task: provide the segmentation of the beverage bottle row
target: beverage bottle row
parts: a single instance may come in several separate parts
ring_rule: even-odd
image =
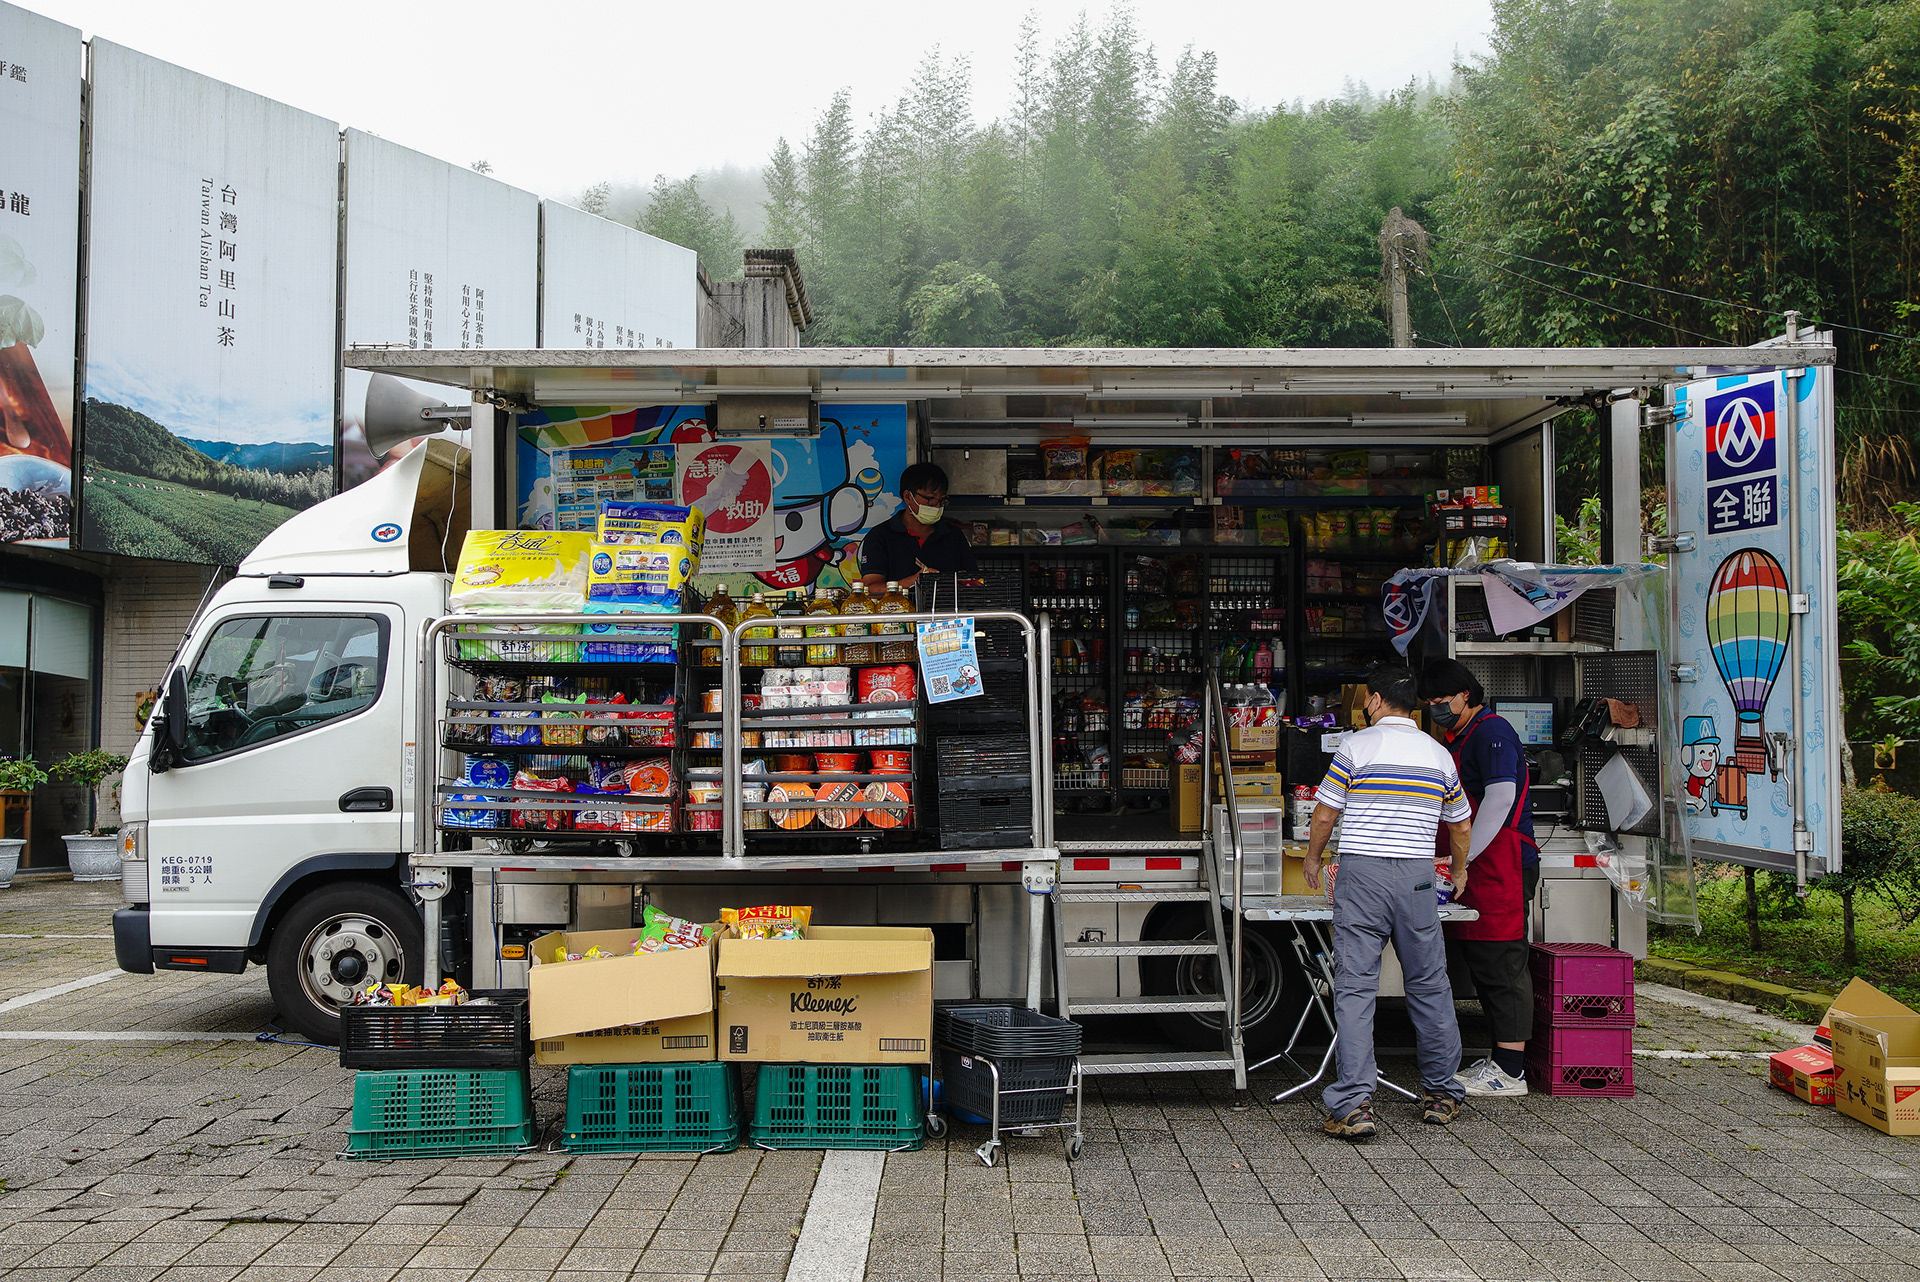
[[[1055,629],[1105,632],[1109,623],[1104,598],[1038,596],[1033,599],[1033,610],[1050,612]]]
[[[738,614],[723,588],[717,592],[707,611],[728,622],[750,625],[766,619],[770,626],[746,626],[742,632],[742,663],[749,666],[853,665],[912,661],[914,646],[907,623],[828,623],[821,620],[909,614],[913,608],[897,582],[889,581],[885,595],[875,602],[861,583],[852,586],[844,603],[831,590],[817,589],[809,602],[791,590],[776,604],[769,604],[764,593],[755,593],[752,602]],[[870,635],[897,638],[873,644],[848,646],[806,645],[806,638],[866,637]],[[702,665],[718,666],[719,660],[717,647],[702,651]],[[767,646],[769,640],[786,643]]]

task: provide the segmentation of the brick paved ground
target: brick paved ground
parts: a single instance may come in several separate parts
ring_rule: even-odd
[[[1573,1102],[1538,1097],[1470,1110],[1452,1130],[1423,1127],[1400,1105],[1384,1110],[1385,1134],[1362,1148],[1321,1139],[1307,1103],[1240,1109],[1214,1080],[1141,1078],[1100,1082],[1089,1099],[1086,1152],[1069,1165],[1058,1137],[1014,1140],[1003,1164],[986,1170],[972,1156],[978,1127],[887,1159],[866,1276],[917,1282],[1040,1275],[1061,1279],[1343,1278],[1568,1279],[1920,1278],[1920,1142],[1891,1139],[1767,1089],[1757,1051],[1789,1043],[1779,1034],[1643,999],[1639,1045],[1652,1052],[1747,1052],[1745,1059],[1638,1059],[1635,1099]],[[246,1040],[82,1041],[0,1039],[0,1273],[9,1282],[308,1282],[510,1282],[778,1276],[784,1273],[820,1160],[813,1152],[642,1159],[533,1154],[514,1159],[355,1164],[336,1160],[352,1085],[330,1053]],[[144,1030],[253,1032],[272,1016],[262,975],[122,977],[0,1015],[0,1033]],[[0,899],[0,1001],[111,969],[111,940],[47,937],[105,934],[115,889],[21,880]],[[551,1124],[559,1110],[557,1074],[539,1074],[540,1117]]]

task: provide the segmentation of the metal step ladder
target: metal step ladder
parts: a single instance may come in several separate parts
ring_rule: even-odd
[[[1165,1051],[1081,1055],[1080,1063],[1083,1076],[1178,1072],[1231,1071],[1237,1091],[1248,1087],[1244,1046],[1234,1012],[1238,973],[1238,933],[1229,934],[1221,901],[1232,898],[1232,887],[1223,885],[1222,862],[1210,832],[1196,841],[1071,843],[1092,853],[1120,853],[1124,850],[1198,851],[1200,888],[1173,890],[1055,886],[1048,897],[1057,1011],[1069,1020],[1091,1015],[1220,1013],[1223,1045],[1219,1051]],[[1214,956],[1227,993],[1152,995],[1073,1001],[1069,990],[1066,963],[1081,958],[1195,957]],[[1206,903],[1208,936],[1191,940],[1068,940],[1064,915],[1068,905],[1144,903]],[[1203,719],[1208,769],[1202,772],[1203,802],[1210,792],[1215,730],[1235,861],[1239,860],[1239,823],[1233,793],[1224,714],[1217,678],[1209,677]]]

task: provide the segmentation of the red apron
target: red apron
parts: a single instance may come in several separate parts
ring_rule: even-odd
[[[1466,940],[1505,941],[1521,939],[1526,935],[1522,861],[1524,848],[1534,843],[1516,828],[1528,799],[1529,781],[1524,771],[1519,780],[1514,805],[1501,831],[1478,857],[1471,860],[1466,890],[1456,895],[1454,901],[1478,911],[1479,920],[1448,923],[1446,929],[1453,937]],[[1457,768],[1462,749],[1490,713],[1484,713],[1448,744]],[[1436,838],[1439,855],[1451,857],[1451,847],[1444,824]],[[1468,795],[1470,809],[1477,816],[1480,800]]]

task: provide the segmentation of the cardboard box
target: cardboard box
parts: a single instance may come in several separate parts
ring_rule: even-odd
[[[594,947],[623,951],[631,946],[640,929],[549,933],[529,945],[540,962],[529,969],[529,1023],[538,1063],[549,1065],[710,1060],[716,1058],[714,968],[717,950],[714,946],[560,963],[550,960],[558,949],[581,954]]]
[[[1324,891],[1308,886],[1304,874],[1304,861],[1307,849],[1305,845],[1289,845],[1282,849],[1282,895],[1321,895]]]
[[[1284,797],[1283,775],[1272,770],[1243,772],[1236,766],[1233,781],[1235,798],[1250,799],[1271,799]],[[1224,797],[1224,780],[1216,775],[1215,784],[1215,797],[1218,801]]]
[[[1261,726],[1229,726],[1229,749],[1234,752],[1257,752],[1274,753],[1278,745],[1278,724]]]
[[[1172,822],[1175,832],[1200,832],[1205,821],[1203,810],[1202,783],[1203,765],[1174,763],[1170,766]]]
[[[1831,1055],[1819,1046],[1809,1045],[1773,1054],[1770,1058],[1769,1079],[1773,1086],[1813,1105],[1832,1107],[1835,1103],[1834,1081],[1835,1069]]]
[[[803,940],[721,939],[717,971],[719,1059],[737,1061],[877,1064],[930,1062],[933,991],[933,933],[925,927],[851,927],[811,926]]]
[[[1909,1008],[1864,980],[1855,977],[1837,996],[1816,1030],[1814,1040],[1817,1045],[1830,1046],[1830,1023],[1836,1015],[1864,1016],[1913,1014]]]
[[[1829,1012],[1836,1108],[1889,1135],[1920,1135],[1920,1014],[1857,979],[1843,992],[1842,999],[1852,995],[1852,1005],[1877,1008],[1873,1014],[1843,1014],[1836,1009]]]

